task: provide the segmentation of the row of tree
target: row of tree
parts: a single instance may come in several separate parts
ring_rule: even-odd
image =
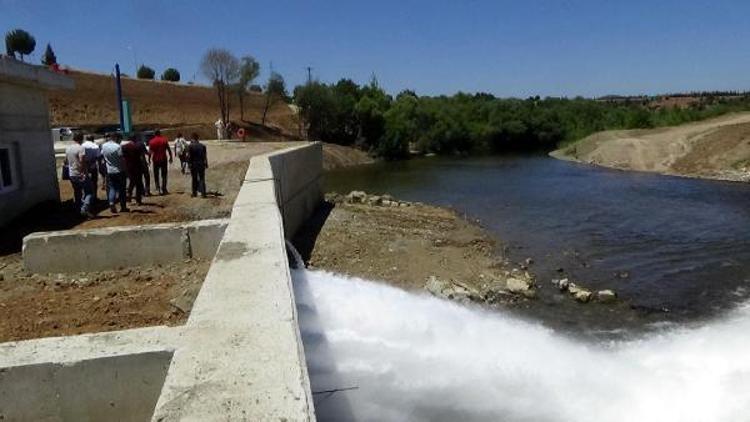
[[[348,145],[356,145],[388,159],[396,159],[406,157],[411,150],[441,154],[497,152],[512,150],[550,150],[602,130],[645,128],[679,124],[715,116],[732,111],[750,110],[750,97],[746,95],[733,99],[718,98],[685,108],[664,108],[656,110],[639,104],[605,102],[582,98],[555,98],[501,99],[485,93],[470,94],[460,93],[450,96],[419,96],[407,89],[394,98],[379,87],[376,80],[362,87],[348,79],[343,79],[334,84],[329,84],[313,81],[294,89],[294,101],[300,108],[309,139]]]
[[[20,29],[15,29],[6,33],[5,36],[6,54],[10,57],[16,58],[17,54],[23,62],[24,57],[32,54],[36,47],[36,39],[27,31]],[[57,64],[57,59],[55,54],[52,49],[51,45],[48,43],[41,61],[45,65],[51,66]]]
[[[169,67],[162,74],[160,79],[164,81],[179,82],[181,78],[180,72],[177,69]],[[137,70],[136,74],[137,78],[142,79],[153,80],[155,77],[155,70],[145,65],[141,65]]]

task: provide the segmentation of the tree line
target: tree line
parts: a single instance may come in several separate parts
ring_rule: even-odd
[[[411,152],[445,154],[492,153],[511,151],[551,150],[603,130],[648,128],[679,124],[711,117],[734,111],[750,110],[750,96],[744,95],[738,98],[715,98],[684,108],[665,108],[655,109],[636,103],[615,103],[583,98],[499,98],[487,93],[460,93],[450,96],[420,96],[410,90],[403,91],[394,97],[386,93],[374,79],[368,84],[361,86],[349,79],[341,79],[337,83],[329,84],[311,81],[294,89],[294,101],[299,107],[307,135],[310,140],[357,146],[387,159],[406,158]]]

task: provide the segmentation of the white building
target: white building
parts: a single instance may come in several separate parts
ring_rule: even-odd
[[[46,91],[50,89],[73,89],[74,83],[71,78],[51,71],[43,67],[30,65],[8,58],[0,57],[0,226],[4,225],[33,206],[48,201],[59,201],[59,189],[55,161],[54,146],[51,138],[48,100]]]

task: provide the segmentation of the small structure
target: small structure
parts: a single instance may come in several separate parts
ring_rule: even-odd
[[[0,227],[6,224],[12,219],[37,204],[48,201],[59,201],[59,189],[57,178],[54,149],[50,130],[48,100],[46,91],[50,89],[74,89],[74,83],[71,78],[51,71],[43,67],[30,65],[10,58],[0,57]]]

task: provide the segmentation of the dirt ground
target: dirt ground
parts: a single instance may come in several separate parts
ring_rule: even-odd
[[[3,316],[0,320],[0,342],[20,340],[161,325],[179,325],[185,322],[194,300],[207,273],[210,261],[195,260],[145,268],[138,267],[99,272],[68,274],[31,274],[23,269],[21,254],[0,256],[0,308]]]
[[[148,125],[162,128],[175,126],[198,125],[212,125],[218,118],[218,101],[215,89],[209,86],[122,78],[123,97],[130,101],[133,123],[137,125]],[[75,82],[75,90],[58,90],[50,92],[51,123],[53,127],[64,125],[90,127],[115,124],[119,122],[114,79],[112,75],[101,74],[78,71],[72,71],[68,74]],[[289,135],[297,135],[299,131],[299,124],[297,116],[286,103],[278,101],[272,106],[267,117],[266,126]],[[260,123],[266,98],[260,93],[249,93],[245,100],[244,121]],[[230,120],[241,121],[236,96],[232,95],[230,99]]]
[[[347,203],[329,195],[329,200],[319,216],[296,237],[295,244],[310,268],[319,268],[342,274],[387,282],[392,285],[413,291],[421,290],[430,276],[479,288],[493,280],[504,278],[501,274],[511,266],[496,254],[496,244],[480,227],[463,219],[450,210],[421,204],[397,208]]]
[[[644,171],[675,175],[737,181],[750,181],[750,113],[737,113],[709,120],[672,127],[647,130],[607,131],[592,135],[572,145],[552,153],[554,157],[573,160],[618,169]]]

